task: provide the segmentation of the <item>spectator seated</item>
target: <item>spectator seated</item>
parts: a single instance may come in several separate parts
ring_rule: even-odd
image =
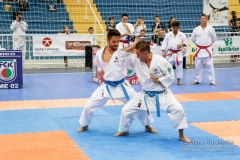
[[[29,6],[27,1],[25,0],[19,0],[18,2],[19,10],[22,11],[27,11],[28,7]]]

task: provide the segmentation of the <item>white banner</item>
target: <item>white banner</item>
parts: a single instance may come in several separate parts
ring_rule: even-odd
[[[208,20],[209,18],[208,24],[212,26],[227,26],[229,25],[228,18],[228,0],[203,0],[203,13],[204,13],[208,16]]]
[[[226,55],[240,55],[240,36],[230,36],[228,37],[222,37],[218,38],[216,42],[214,43],[212,47],[213,49],[213,56]],[[190,53],[195,54],[197,49],[198,49],[189,38],[188,45],[188,51],[189,55]]]
[[[62,34],[57,34],[55,35],[33,35],[33,56],[85,56],[85,46],[90,45],[91,45],[93,41],[92,36],[85,35],[69,34],[70,35]]]
[[[218,38],[218,39],[213,45],[213,51],[214,55],[235,55],[239,54],[240,56],[240,36],[234,36],[232,37],[227,37],[223,38],[225,37]]]

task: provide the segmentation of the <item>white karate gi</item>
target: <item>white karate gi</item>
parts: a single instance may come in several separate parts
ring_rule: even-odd
[[[89,37],[91,40],[91,45],[97,45],[97,36],[92,34],[90,34]]]
[[[178,130],[183,129],[188,127],[187,119],[182,106],[177,100],[174,96],[170,89],[168,88],[174,80],[174,73],[171,64],[164,58],[158,55],[153,54],[151,64],[149,69],[146,63],[140,61],[135,55],[131,55],[127,58],[130,63],[135,70],[139,81],[141,85],[143,90],[140,92],[125,105],[122,110],[120,122],[118,132],[127,132],[133,120],[137,118],[141,119],[144,124],[142,123],[144,126],[148,125],[152,122],[150,117],[151,115],[147,113],[147,108],[144,99],[144,95],[146,97],[147,104],[150,111],[156,111],[156,102],[155,97],[150,97],[146,95],[144,91],[165,91],[162,93],[158,94],[159,98],[160,105],[160,109],[166,111],[173,125],[174,129]],[[150,77],[150,73],[154,74],[159,79],[161,83],[154,83]]]
[[[182,78],[183,76],[183,58],[186,54],[187,53],[182,51],[182,50],[184,47],[186,51],[187,44],[188,44],[187,39],[184,33],[179,31],[178,32],[175,38],[174,35],[174,34],[171,30],[165,37],[162,46],[162,50],[165,50],[167,55],[166,58],[170,63],[171,65],[175,64],[176,70],[176,77],[178,78]],[[177,47],[178,44],[182,44],[180,43],[184,43],[186,46],[182,47],[179,49]],[[180,50],[176,53],[172,53],[171,49],[175,51]]]
[[[204,31],[201,26],[202,25],[198,26],[194,29],[192,34],[191,39],[193,43],[199,46],[208,46],[210,46],[205,49],[200,49],[200,51],[198,46],[198,48],[196,54],[198,51],[198,54],[193,55],[196,56],[195,59],[195,82],[201,82],[202,79],[203,65],[206,64],[207,74],[207,76],[209,83],[215,83],[215,77],[213,61],[212,50],[212,44],[217,40],[216,33],[213,27],[208,25],[206,27]]]
[[[15,20],[16,21],[13,21],[10,27],[11,30],[13,30],[13,50],[21,50],[22,52],[22,58],[23,62],[25,61],[26,47],[26,32],[28,25],[25,21],[21,21],[19,22]]]
[[[121,33],[121,35],[129,31],[127,29],[124,25],[123,27],[123,23],[121,22],[116,25],[116,29]],[[129,44],[125,42],[125,43],[122,41],[126,41],[127,36],[124,36],[120,38],[119,49],[121,49],[125,48],[129,46]],[[134,33],[134,29],[135,30],[133,25],[129,23],[127,23],[128,27],[129,27],[130,31],[129,35],[132,35]]]
[[[102,59],[104,48],[97,52],[94,62],[97,66],[98,70],[103,70],[104,72],[103,79],[109,81],[118,81],[126,77],[127,73],[127,69],[125,65],[124,64],[125,58],[128,53],[119,50],[115,51],[110,60],[109,63],[104,62]],[[106,84],[102,83],[94,92],[88,100],[85,106],[81,116],[79,120],[80,125],[83,126],[88,126],[92,120],[93,114],[94,111],[99,108],[102,108],[111,97],[108,92],[106,88]],[[125,103],[127,102],[125,95],[120,85],[115,86],[117,87],[108,86],[113,99],[115,100],[117,99]],[[125,88],[128,94],[130,99],[136,94],[135,90],[133,89],[127,80],[125,80],[122,84]]]

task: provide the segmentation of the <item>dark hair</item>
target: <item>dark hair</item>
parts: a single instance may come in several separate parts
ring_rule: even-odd
[[[158,17],[159,18],[161,18],[157,15],[153,17],[155,18],[154,19]]]
[[[179,27],[180,25],[181,24],[177,21],[175,21],[172,23],[172,27]]]
[[[121,17],[122,19],[124,16],[128,17],[128,14],[127,13],[123,13]]]
[[[231,13],[232,15],[237,13],[235,12],[237,11],[232,11]]]
[[[17,12],[16,15],[16,16],[21,15],[23,14],[21,12]]]
[[[109,40],[114,36],[119,36],[120,37],[121,36],[120,32],[116,29],[110,29],[107,34],[107,39],[109,39]]]
[[[93,31],[93,27],[89,27],[88,30],[88,32],[91,28]]]
[[[109,21],[115,18],[113,17],[109,17]]]
[[[168,23],[170,24],[171,22],[170,21],[175,18],[172,16],[171,16]]]
[[[147,32],[143,29],[141,29],[140,32],[145,32],[145,33]]]
[[[136,49],[139,49],[141,53],[142,52],[145,52],[146,51],[150,52],[150,43],[145,41],[141,41],[136,44]]]
[[[207,18],[209,17],[207,15],[203,13],[204,14],[201,14],[200,18],[204,16]]]

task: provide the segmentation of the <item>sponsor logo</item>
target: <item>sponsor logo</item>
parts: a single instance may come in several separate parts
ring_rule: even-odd
[[[223,39],[225,46],[226,47],[218,47],[218,51],[222,53],[227,52],[239,52],[240,51],[240,47],[237,47],[233,45],[233,39],[231,38],[226,38],[224,39]]]
[[[66,50],[85,50],[85,46],[87,46],[91,45],[91,42],[89,41],[67,41],[66,40],[65,45]]]
[[[47,47],[51,46],[52,42],[52,41],[49,37],[45,37],[42,41],[42,44],[46,47]]]
[[[17,64],[16,60],[12,60],[4,59],[5,60],[0,60],[0,82],[11,82],[15,80],[17,76],[16,71],[17,73],[17,68],[16,70]]]

